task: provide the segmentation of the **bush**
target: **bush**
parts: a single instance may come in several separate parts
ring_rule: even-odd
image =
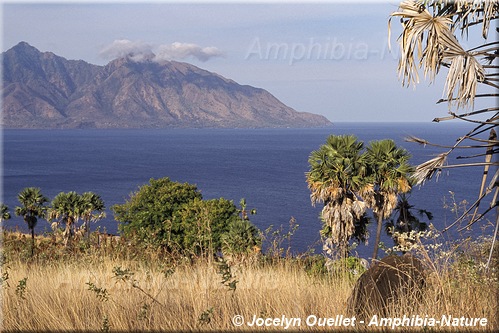
[[[173,182],[168,178],[162,178],[160,179],[150,179],[149,184],[144,185],[127,200],[124,204],[111,207],[115,215],[115,219],[120,222],[119,229],[126,237],[157,246],[171,246],[171,236],[172,230],[180,229],[180,226],[173,226],[172,221],[174,212],[180,209],[186,204],[202,197],[198,191],[196,186],[186,183],[182,184],[177,182]]]
[[[227,232],[223,234],[221,238],[222,242],[222,251],[224,255],[247,255],[260,252],[261,246],[261,239],[259,230],[250,222],[248,220],[240,219],[236,219],[229,224]]]
[[[196,199],[187,205],[184,206],[174,214],[174,224],[177,228],[172,231],[172,238],[177,244],[181,244],[183,249],[188,251],[197,255],[208,252],[213,253],[221,250],[222,244],[222,235],[230,230],[230,226],[238,221],[238,211],[233,202],[220,197],[220,199],[206,200]]]
[[[148,246],[163,248],[170,252],[178,251],[184,254],[202,255],[207,254],[214,254],[222,250],[223,244],[233,252],[245,251],[259,244],[259,231],[253,224],[239,217],[240,212],[233,202],[223,198],[210,200],[202,200],[202,196],[195,186],[187,183],[183,184],[171,181],[168,177],[156,180],[152,178],[149,183],[141,187],[136,193],[132,194],[125,204],[112,206],[117,221],[121,222],[119,229],[126,238],[139,242]]]

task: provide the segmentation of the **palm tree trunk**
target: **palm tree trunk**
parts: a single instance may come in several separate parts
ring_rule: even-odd
[[[85,228],[86,237],[86,241],[89,242],[90,240],[90,220],[86,220],[88,221],[85,221],[86,229]]]
[[[68,217],[66,221],[66,225],[64,233],[64,246],[67,247],[71,244],[72,239],[73,235],[73,231],[72,227],[73,223],[71,217]]]
[[[377,228],[376,237],[372,258],[373,263],[377,258],[378,249],[379,245],[383,219],[381,213],[380,215],[376,214],[377,220]]]
[[[339,259],[346,259],[348,256],[348,243],[343,241],[344,242],[341,242],[339,249],[340,250],[340,254],[341,258]]]
[[[32,240],[31,245],[31,257],[35,256],[34,255],[35,238],[34,232],[34,228],[31,228],[31,236]]]

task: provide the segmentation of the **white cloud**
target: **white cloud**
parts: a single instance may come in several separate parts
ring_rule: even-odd
[[[185,59],[190,57],[194,57],[203,62],[208,61],[210,58],[223,56],[223,52],[222,52],[217,48],[212,46],[210,47],[202,47],[198,45],[190,43],[185,43],[175,42],[170,45],[160,45],[156,54],[155,60],[159,61],[164,60]]]
[[[114,59],[128,56],[132,60],[139,62],[147,59],[151,59],[154,61],[177,60],[182,60],[193,57],[203,62],[205,62],[214,57],[220,57],[225,55],[219,48],[213,46],[203,47],[196,44],[175,42],[171,44],[152,45],[141,41],[132,41],[124,39],[114,41],[99,52],[100,56],[106,59]]]
[[[152,45],[141,41],[132,41],[124,39],[114,41],[99,52],[100,56],[106,59],[114,59],[123,57],[128,56],[136,61],[140,61],[144,56],[152,54]]]

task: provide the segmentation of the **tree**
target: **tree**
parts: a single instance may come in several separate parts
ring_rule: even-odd
[[[65,223],[65,230],[63,234],[65,247],[75,235],[75,231],[79,218],[83,215],[84,209],[84,202],[81,196],[77,193],[73,191],[68,192],[60,192],[52,201],[51,206],[48,211],[48,216],[49,220],[58,220],[58,223]]]
[[[366,205],[360,198],[358,194],[365,185],[364,179],[366,172],[365,158],[362,153],[363,142],[359,142],[355,136],[351,135],[336,136],[332,135],[327,138],[327,142],[317,150],[312,152],[309,158],[310,169],[306,174],[306,180],[311,193],[311,200],[313,205],[319,202],[323,202],[324,206],[321,213],[323,224],[322,234],[326,237],[325,246],[329,243],[338,247],[341,257],[345,258],[348,254],[348,242],[363,224],[367,223],[365,216]]]
[[[390,235],[394,240],[396,246],[406,246],[409,244],[402,244],[408,242],[412,243],[413,242],[408,236],[413,231],[425,231],[429,225],[425,222],[422,222],[417,216],[424,217],[430,222],[433,218],[432,213],[426,210],[420,209],[416,210],[409,202],[407,194],[402,194],[394,210],[398,217],[395,220],[391,219],[385,223],[385,229],[388,235]]]
[[[386,139],[387,140],[372,141],[367,149],[365,157],[367,168],[367,175],[366,180],[368,185],[363,187],[361,195],[371,209],[377,222],[376,238],[372,258],[373,260],[377,259],[377,255],[383,222],[385,220],[390,217],[398,201],[398,195],[410,191],[411,187],[411,176],[413,169],[408,162],[410,155],[405,149],[397,147],[394,141]]]
[[[151,179],[149,184],[142,186],[136,193],[132,194],[125,204],[112,206],[115,215],[115,219],[121,223],[119,227],[121,232],[126,236],[155,247],[161,247],[170,251],[178,251],[183,254],[210,257],[222,250],[223,243],[222,238],[240,220],[239,215],[240,211],[236,207],[233,202],[223,198],[208,200],[203,200],[201,195],[195,186],[187,183],[172,182],[169,178],[162,178],[157,180]]]
[[[174,212],[182,208],[186,204],[202,198],[196,186],[186,183],[182,184],[177,182],[173,182],[168,177],[158,179],[150,179],[149,184],[144,185],[136,192],[130,195],[130,197],[124,204],[111,206],[115,219],[120,222],[119,229],[125,236],[133,238],[139,241],[156,246],[160,246],[171,247],[172,245],[181,246],[181,244],[173,244],[178,241],[174,236],[181,232],[181,226],[173,220]]]
[[[96,222],[106,217],[106,213],[104,212],[105,208],[104,202],[100,196],[92,192],[86,192],[81,195],[82,205],[82,212],[81,216],[83,220],[84,224],[84,230],[88,241],[90,234],[90,222]]]
[[[240,200],[240,209],[237,210],[239,217],[231,222],[225,232],[221,235],[222,251],[224,257],[231,257],[233,261],[236,260],[242,260],[249,255],[259,253],[261,249],[262,237],[260,230],[250,222],[249,215],[256,215],[256,209],[248,210],[246,201],[244,198]]]
[[[3,203],[0,203],[0,223],[1,225],[4,220],[9,220],[11,217],[8,206]]]
[[[491,22],[499,18],[499,1],[443,1],[439,0],[421,1],[408,0],[400,3],[399,10],[390,16],[400,18],[403,29],[399,39],[401,52],[398,69],[404,85],[419,84],[418,70],[422,68],[425,75],[432,81],[444,66],[448,69],[444,90],[444,98],[437,102],[447,102],[449,107],[449,116],[434,119],[435,122],[457,119],[475,125],[473,129],[456,140],[453,146],[435,145],[448,149],[436,157],[417,166],[415,174],[418,183],[422,184],[441,172],[444,168],[479,166],[484,168],[478,198],[462,216],[455,221],[452,226],[463,220],[471,210],[475,210],[470,221],[461,230],[470,226],[480,220],[489,212],[496,210],[496,226],[487,266],[490,265],[495,240],[499,231],[499,216],[497,206],[499,167],[490,178],[488,172],[490,167],[499,165],[493,157],[499,152],[497,136],[494,129],[499,123],[499,107],[496,102],[499,88],[497,75],[499,51],[499,40],[488,41]],[[485,157],[485,162],[447,164],[449,155],[458,149],[477,149],[482,150],[477,154],[457,158]],[[481,28],[479,34],[483,39],[481,44],[466,50],[453,32],[461,30],[461,39],[468,39],[472,27]],[[491,106],[475,110],[475,98],[487,99],[492,98]],[[484,212],[478,213],[479,206],[486,196],[493,193],[492,200]],[[409,141],[427,145],[432,143],[420,138],[410,137]],[[465,112],[451,111],[454,106],[458,109],[467,108],[472,110]],[[480,138],[481,133],[490,132],[488,138]],[[491,180],[486,188],[487,179]],[[480,87],[480,94],[476,93]]]
[[[223,241],[222,238],[227,232],[233,229],[240,219],[238,215],[239,211],[232,201],[222,198],[218,199],[206,200],[196,199],[186,205],[174,213],[174,222],[180,227],[175,235],[177,243],[182,244],[182,249],[191,253],[202,256],[206,254],[210,256],[222,250]]]
[[[31,254],[33,257],[35,242],[34,229],[36,226],[38,218],[42,218],[45,216],[46,208],[44,204],[48,202],[48,198],[42,195],[40,188],[30,187],[22,190],[18,195],[18,200],[21,204],[21,206],[17,206],[14,213],[18,216],[22,216],[24,220],[28,225],[28,227],[31,231],[32,244],[31,249]]]

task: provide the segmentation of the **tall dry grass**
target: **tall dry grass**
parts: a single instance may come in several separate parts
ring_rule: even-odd
[[[229,274],[226,266],[208,260],[170,262],[158,255],[140,259],[114,255],[108,249],[105,256],[102,252],[90,251],[60,256],[53,260],[39,253],[37,258],[29,260],[17,253],[6,253],[6,261],[3,266],[3,331],[71,331],[75,330],[96,331],[188,331],[278,330],[284,330],[284,327],[249,327],[246,323],[256,316],[276,318],[302,318],[301,326],[290,327],[294,330],[310,330],[305,321],[309,315],[328,318],[346,314],[346,303],[355,282],[350,273],[327,275],[311,268],[318,267],[293,258],[270,260],[260,259],[249,264],[231,265]],[[444,327],[454,331],[499,330],[497,291],[497,276],[483,271],[469,260],[441,261],[430,253],[422,256],[430,272],[425,294],[419,306],[407,307],[403,303],[390,311],[393,316],[415,315],[439,318],[444,314],[459,317],[483,317],[488,319],[487,327]],[[368,326],[366,324],[354,327],[358,331],[391,330],[385,327]],[[245,324],[240,327],[235,326],[232,321],[235,315],[243,315]],[[352,327],[332,327],[336,330],[352,330]],[[331,330],[331,327],[313,326],[319,330]],[[16,247],[6,246],[7,252]],[[235,289],[229,284],[236,280]],[[433,329],[440,332],[441,326]]]
[[[231,321],[232,317],[238,314],[249,320],[254,314],[269,317],[306,317],[311,314],[328,317],[335,313],[343,313],[351,285],[351,281],[313,277],[297,267],[283,263],[272,267],[247,267],[232,270],[232,275],[238,282],[234,291],[222,284],[217,265],[204,262],[178,267],[174,273],[167,274],[161,271],[144,267],[130,262],[114,261],[106,259],[99,263],[51,265],[13,263],[9,265],[9,287],[4,288],[4,328],[8,330],[98,330],[109,327],[113,330],[194,330],[198,329],[231,330],[235,328]],[[135,282],[118,280],[113,272],[114,267],[132,270]],[[22,297],[16,291],[16,284],[27,277],[25,291]],[[99,298],[97,288],[107,291]],[[94,291],[89,290],[89,282],[95,286]]]

